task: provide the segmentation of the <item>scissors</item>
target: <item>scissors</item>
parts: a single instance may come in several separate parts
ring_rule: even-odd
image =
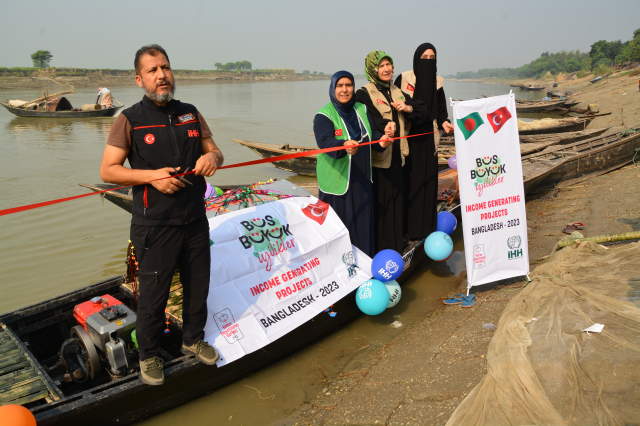
[[[193,185],[192,183],[182,176],[178,176],[177,179],[186,184]],[[180,173],[177,169],[173,168],[175,172],[175,174],[180,174]],[[185,171],[186,174],[189,171],[190,167],[187,167]],[[173,173],[170,174],[173,175]]]

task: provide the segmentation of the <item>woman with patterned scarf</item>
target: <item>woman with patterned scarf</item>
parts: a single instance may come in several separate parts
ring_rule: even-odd
[[[411,155],[407,139],[399,139],[381,153],[373,152],[373,189],[375,232],[375,250],[393,249],[401,254],[405,243],[406,227],[403,220],[405,207],[404,190],[405,182],[403,170],[406,157]],[[423,103],[406,97],[393,83],[393,59],[383,51],[372,51],[365,59],[365,74],[370,82],[356,92],[356,100],[366,106],[375,127],[390,137],[399,137],[408,135],[412,124],[422,123],[426,111]]]
[[[448,134],[454,130],[449,120],[446,105],[446,100],[443,88],[443,79],[436,74],[437,68],[436,49],[431,43],[424,43],[418,47],[414,54],[413,63],[413,70],[402,73],[395,82],[409,99],[424,101],[426,108],[426,118],[424,122],[411,128],[410,134],[417,134],[435,132],[437,133],[414,137],[409,139],[409,149],[411,153],[405,168],[407,210],[405,218],[409,239],[423,239],[436,230],[437,224],[438,160],[437,151],[439,140],[439,130],[444,129]]]

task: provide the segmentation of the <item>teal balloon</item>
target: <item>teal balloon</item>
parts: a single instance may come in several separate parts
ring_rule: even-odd
[[[375,278],[362,283],[356,292],[356,302],[360,310],[367,315],[377,315],[383,312],[387,307],[389,303],[389,292],[385,284]]]
[[[399,284],[394,280],[384,283],[389,293],[389,302],[386,308],[391,308],[397,305],[400,301],[402,292]]]
[[[427,237],[424,243],[424,249],[426,254],[433,260],[440,261],[447,259],[452,254],[453,248],[453,242],[449,235],[440,231],[435,231]]]

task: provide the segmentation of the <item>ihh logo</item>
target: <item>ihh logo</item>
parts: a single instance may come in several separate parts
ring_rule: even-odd
[[[519,258],[523,256],[523,250],[524,249],[520,248],[522,240],[520,236],[516,235],[511,237],[507,240],[507,244],[510,249],[512,249],[508,251],[508,259],[510,260]]]

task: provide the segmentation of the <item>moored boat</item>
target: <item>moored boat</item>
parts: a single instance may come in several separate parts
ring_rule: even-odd
[[[54,118],[84,118],[107,117],[115,117],[126,107],[120,106],[102,109],[85,111],[79,110],[73,110],[53,111],[45,110],[27,109],[10,106],[8,103],[0,102],[0,104],[13,114],[20,117]]]
[[[0,365],[0,401],[7,403],[22,403],[33,412],[39,425],[96,425],[131,424],[186,402],[261,369],[291,353],[338,329],[360,315],[355,299],[355,290],[333,305],[333,310],[340,314],[332,316],[322,312],[284,336],[264,347],[220,368],[204,365],[191,356],[185,356],[180,353],[182,336],[181,293],[181,285],[179,279],[172,284],[170,300],[168,305],[170,333],[163,334],[160,343],[166,378],[164,386],[148,386],[139,379],[138,361],[130,339],[124,335],[106,337],[113,342],[122,336],[128,360],[126,367],[114,374],[110,357],[93,347],[94,341],[84,329],[80,321],[87,306],[97,309],[121,306],[116,309],[129,314],[118,321],[118,326],[125,319],[134,320],[136,308],[131,279],[125,274],[95,284],[0,316],[0,349],[10,348],[17,356]],[[409,241],[402,254],[405,262],[404,272],[398,280],[401,284],[406,281],[426,257],[422,246],[424,241]],[[260,186],[293,196],[307,196],[311,193],[287,181],[278,181]],[[130,196],[126,190],[118,190],[120,201],[127,200]],[[27,399],[13,398],[21,391],[26,392]],[[458,176],[446,181],[455,185]],[[125,208],[127,204],[121,201],[118,206]]]
[[[319,149],[316,147],[273,144],[254,142],[236,139],[231,140],[250,149],[259,155],[264,158],[270,158],[295,153],[309,151]],[[316,171],[317,155],[311,155],[309,156],[296,158],[278,161],[270,163],[277,168],[304,176],[317,177]],[[438,164],[439,172],[448,168],[447,159],[449,158],[439,155]]]
[[[591,122],[595,118],[591,117],[584,117],[574,122],[569,122],[562,124],[554,126],[536,128],[524,130],[519,130],[519,136],[528,135],[538,135],[554,133],[576,132],[577,131],[586,130],[586,128]]]

